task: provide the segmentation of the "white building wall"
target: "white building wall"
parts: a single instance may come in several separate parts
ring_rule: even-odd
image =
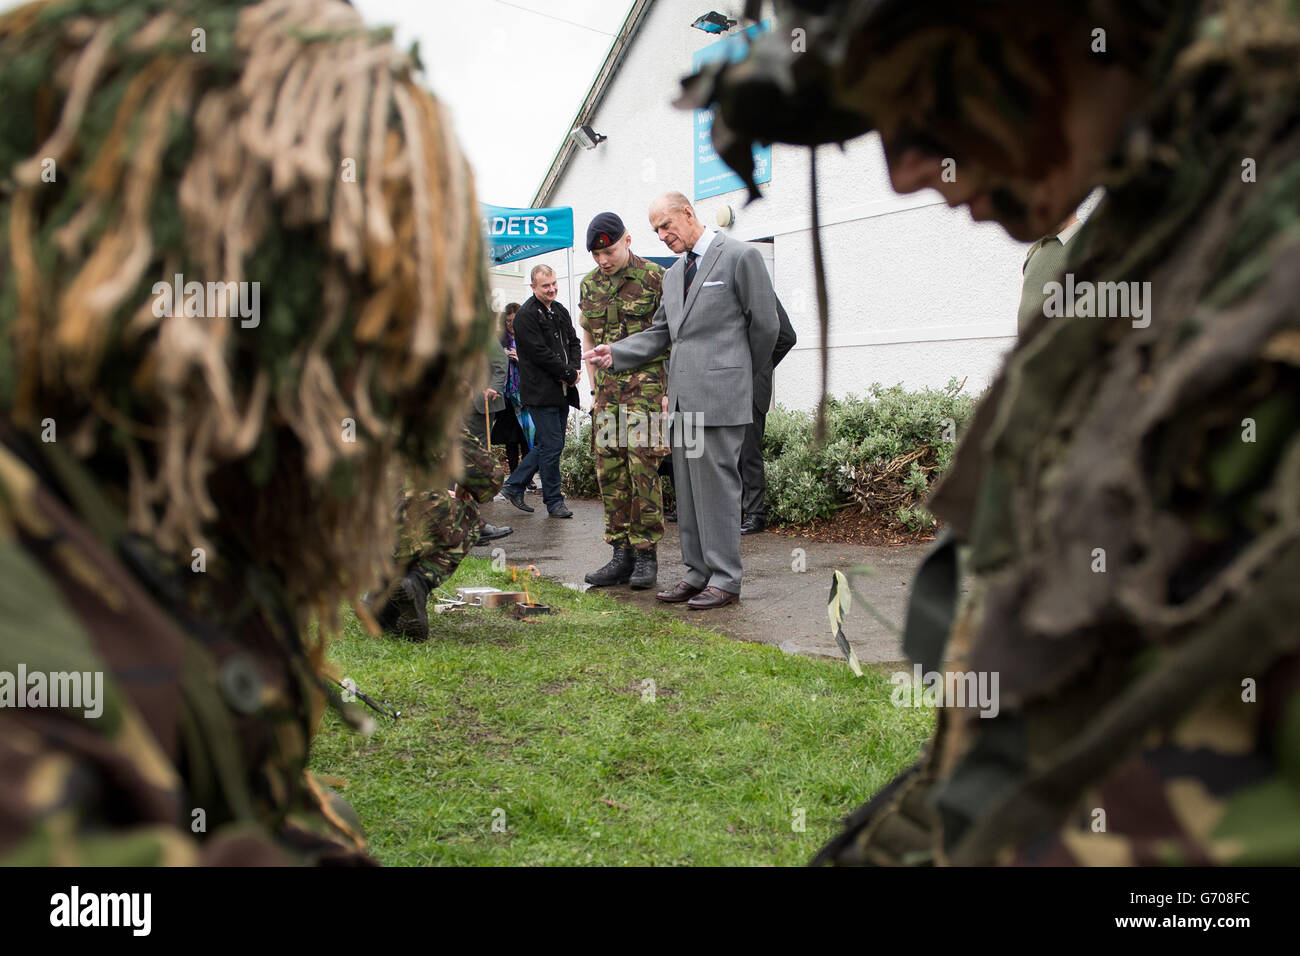
[[[489,266],[489,285],[493,312],[501,312],[508,303],[521,303],[531,295],[528,277],[529,268],[534,263],[525,261]]]
[[[829,387],[833,395],[862,394],[871,383],[938,386],[956,376],[974,394],[988,384],[1014,339],[1025,245],[1009,238],[998,225],[972,223],[966,210],[949,210],[935,191],[899,196],[890,189],[880,143],[875,134],[854,141],[843,151],[831,145],[818,150],[819,194],[831,318]],[[648,227],[648,206],[659,193],[675,189],[693,197],[692,113],[671,107],[694,52],[718,39],[688,26],[705,9],[695,0],[656,0],[590,125],[609,138],[594,150],[577,150],[548,205],[573,207],[575,223],[574,288],[595,264],[585,248],[586,226],[598,212],[618,212],[633,235],[632,250],[642,255],[672,255]],[[817,315],[811,244],[809,150],[778,145],[772,149],[772,182],[761,187],[765,197],[746,207],[743,189],[698,202],[696,213],[710,226],[720,206],[731,205],[737,221],[726,232],[741,240],[774,239],[774,287],[791,315],[800,342],[776,371],[775,399],[790,408],[814,408],[820,391]],[[560,277],[560,299],[572,312],[563,253],[530,260],[525,267],[547,261]],[[712,6],[738,19],[739,2]]]

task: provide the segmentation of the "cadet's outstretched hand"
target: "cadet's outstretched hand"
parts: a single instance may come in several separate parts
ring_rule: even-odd
[[[602,344],[587,352],[582,355],[583,361],[589,362],[603,369],[609,369],[612,365],[612,353],[609,345]]]

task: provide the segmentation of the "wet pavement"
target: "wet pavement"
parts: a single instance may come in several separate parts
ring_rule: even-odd
[[[832,571],[868,564],[875,574],[854,576],[854,586],[893,627],[888,627],[862,605],[857,592],[844,631],[861,662],[905,662],[901,644],[901,628],[912,576],[927,546],[876,547],[818,542],[769,532],[741,537],[744,576],[740,604],[706,612],[656,601],[654,591],[674,586],[683,574],[676,525],[670,522],[659,548],[659,586],[653,590],[633,591],[625,585],[602,589],[609,595],[636,605],[663,610],[738,639],[776,645],[788,653],[843,659],[831,633],[826,608]],[[524,501],[537,510],[530,515],[501,500],[487,504],[482,511],[487,522],[510,525],[515,533],[474,549],[474,556],[489,557],[493,548],[503,548],[506,563],[522,566],[533,564],[544,577],[581,589],[585,574],[606,564],[613,552],[603,539],[603,513],[598,500],[569,499],[566,503],[575,516],[571,519],[549,518],[539,495],[529,493]]]

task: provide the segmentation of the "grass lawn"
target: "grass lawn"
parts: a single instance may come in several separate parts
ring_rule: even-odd
[[[915,759],[933,724],[930,710],[894,708],[885,673],[869,668],[857,679],[844,663],[787,656],[773,647],[742,643],[681,622],[664,612],[647,613],[595,592],[580,593],[534,578],[529,587],[560,612],[531,622],[514,621],[495,609],[430,615],[432,637],[424,644],[368,637],[348,610],[345,634],[331,648],[330,657],[366,694],[387,699],[404,714],[398,722],[376,716],[379,728],[370,738],[356,735],[330,712],[314,745],[312,770],[332,777],[365,823],[374,853],[385,865],[472,864],[513,865],[595,864],[802,865],[838,829],[838,820]],[[510,575],[493,572],[487,559],[468,559],[442,592],[469,585],[510,586]]]

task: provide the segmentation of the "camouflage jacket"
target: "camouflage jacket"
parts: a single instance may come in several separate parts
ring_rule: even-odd
[[[201,565],[171,568],[123,528],[87,472],[52,445],[38,452],[13,439],[0,442],[0,862],[16,865],[369,864],[360,826],[350,808],[306,772],[308,745],[326,694],[312,658],[269,582],[249,572],[247,579],[224,581]],[[184,602],[181,595],[205,589],[223,596],[227,619],[215,621]],[[74,696],[53,700],[56,678],[72,689],[75,674],[83,678]],[[34,698],[37,673],[47,689]],[[334,700],[356,720],[356,707]],[[19,707],[13,690],[28,697]]]
[[[998,675],[1000,705],[994,717],[980,717],[977,707],[945,707],[924,760],[860,811],[820,860],[883,862],[1295,865],[1300,859],[1300,646],[1300,174],[1300,91],[1292,59],[1269,55],[1268,44],[1300,35],[1292,13],[1254,48],[1218,75],[1208,69],[1141,123],[1111,171],[1108,196],[1068,247],[1066,281],[1128,283],[1129,308],[1119,317],[1037,315],[978,410],[951,469],[929,505],[954,534],[928,557],[918,577],[904,646],[926,670]],[[1223,19],[1185,56],[1217,61],[1216,44],[1237,25]],[[972,587],[958,602],[958,539]]]
[[[580,312],[582,328],[590,334],[593,344],[598,345],[616,342],[651,326],[661,301],[664,270],[661,266],[632,254],[628,266],[612,276],[607,276],[598,268],[586,275],[581,284]],[[646,365],[629,371],[596,370],[596,406],[626,404],[638,400],[657,399],[666,392],[667,354]]]
[[[451,551],[463,554],[477,542],[479,505],[490,502],[505,481],[505,468],[465,428],[462,432],[461,452],[463,461],[457,475],[455,496],[441,489],[419,490],[408,481],[398,496],[396,506],[398,539],[394,558],[399,575],[413,561]]]

